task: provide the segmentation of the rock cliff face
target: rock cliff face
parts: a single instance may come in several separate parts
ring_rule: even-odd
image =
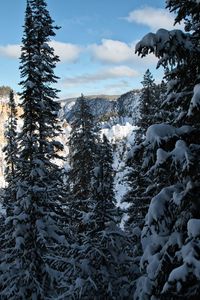
[[[88,101],[90,108],[91,112],[95,118],[99,121],[103,121],[108,120],[114,117],[128,117],[133,118],[133,121],[136,122],[138,115],[138,103],[140,94],[140,90],[133,90],[125,94],[116,96],[106,96],[108,95],[94,96],[86,97]],[[76,99],[68,99],[64,100],[61,100],[61,104],[62,108],[61,113],[61,117],[66,119],[66,121],[70,123],[73,121],[74,113],[76,111],[77,105]]]
[[[0,105],[0,184],[1,186],[4,185],[4,180],[3,176],[4,170],[4,159],[3,150],[2,152],[4,145],[5,147],[5,139],[4,134],[6,121],[8,116],[8,105],[5,103],[1,102]]]

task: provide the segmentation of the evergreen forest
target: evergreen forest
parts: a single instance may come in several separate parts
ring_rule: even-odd
[[[172,30],[160,29],[154,33],[149,33],[140,39],[135,48],[139,61],[153,53],[157,60],[157,68],[163,69],[164,76],[158,85],[149,69],[143,75],[139,103],[139,116],[135,141],[125,162],[129,172],[126,179],[130,188],[123,197],[124,206],[117,205],[114,189],[113,146],[107,137],[99,134],[98,123],[91,112],[86,97],[82,94],[77,100],[68,143],[70,168],[66,170],[63,166],[66,158],[63,154],[63,146],[59,139],[62,130],[59,117],[60,106],[56,84],[59,78],[54,72],[59,59],[50,43],[60,28],[54,24],[45,0],[27,0],[24,22],[19,70],[20,76],[20,104],[23,114],[18,116],[13,90],[8,87],[1,87],[0,94],[9,93],[9,116],[5,131],[6,144],[4,152],[6,162],[5,175],[6,185],[2,198],[2,205],[5,212],[0,219],[0,300],[178,300],[200,300],[200,0],[166,0],[166,8],[174,18],[174,24],[184,22],[184,31],[177,29]],[[23,125],[18,129],[19,118]]]

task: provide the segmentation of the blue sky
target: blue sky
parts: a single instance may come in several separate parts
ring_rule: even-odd
[[[61,61],[58,65],[55,72],[60,78],[57,87],[61,90],[60,97],[62,98],[78,96],[82,93],[86,95],[91,94],[120,94],[135,88],[141,87],[140,83],[146,69],[149,67],[157,81],[161,77],[162,71],[156,71],[156,60],[153,56],[143,59],[137,57],[134,53],[134,45],[139,40],[147,33],[151,31],[154,32],[160,27],[168,29],[172,29],[173,23],[173,17],[164,9],[165,5],[165,0],[100,0],[47,0],[49,11],[54,20],[57,25],[61,26],[52,44],[56,52],[60,57]],[[17,91],[21,91],[18,82],[20,81],[19,66],[20,45],[23,32],[24,14],[26,4],[26,0],[1,0],[0,23],[0,63],[1,67],[0,78],[0,85],[9,85]]]

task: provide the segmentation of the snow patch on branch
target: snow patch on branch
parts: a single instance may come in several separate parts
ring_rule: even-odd
[[[193,96],[191,100],[190,106],[188,112],[188,116],[192,116],[193,115],[193,111],[196,109],[200,109],[200,84],[196,84],[198,85],[195,85],[193,92]]]
[[[189,238],[193,238],[200,237],[200,219],[191,219],[188,221],[187,228]]]
[[[175,128],[174,126],[164,123],[160,123],[162,124],[155,124],[150,126],[147,130],[146,134],[146,138],[144,142],[144,146],[147,146],[148,144],[152,144],[154,148],[155,147],[158,146],[162,144],[162,142],[165,142],[174,137],[178,137],[177,138],[182,135],[191,133],[193,130],[194,129],[190,126],[185,125],[179,128]],[[180,144],[177,144],[177,148],[178,146]]]

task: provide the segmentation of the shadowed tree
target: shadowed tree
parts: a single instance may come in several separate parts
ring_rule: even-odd
[[[5,179],[7,183],[7,187],[6,187],[3,201],[4,206],[7,210],[7,214],[9,214],[10,209],[10,205],[11,205],[15,202],[16,196],[16,184],[15,180],[17,175],[17,161],[18,157],[17,152],[18,154],[17,137],[17,111],[14,98],[14,94],[12,90],[11,89],[9,96],[9,104],[8,102],[9,109],[8,120],[6,126],[5,136],[7,143],[3,150],[5,154],[6,167],[5,172]]]
[[[18,162],[18,170],[16,182],[16,199],[10,216],[6,221],[9,226],[9,232],[5,232],[1,237],[2,251],[0,269],[1,288],[0,293],[2,299],[39,300],[57,296],[61,273],[60,256],[65,243],[61,204],[62,196],[60,188],[60,171],[54,160],[59,157],[59,152],[63,147],[56,139],[60,132],[60,128],[57,117],[60,107],[58,103],[54,101],[57,97],[57,90],[50,86],[58,81],[54,73],[54,68],[59,60],[49,43],[51,37],[55,36],[55,27],[47,9],[47,5],[44,0],[29,0],[27,4],[25,19],[24,34],[22,41],[21,63],[20,67],[22,80],[20,84],[23,90],[21,95],[23,114],[23,126],[18,138],[18,142],[20,150]]]

